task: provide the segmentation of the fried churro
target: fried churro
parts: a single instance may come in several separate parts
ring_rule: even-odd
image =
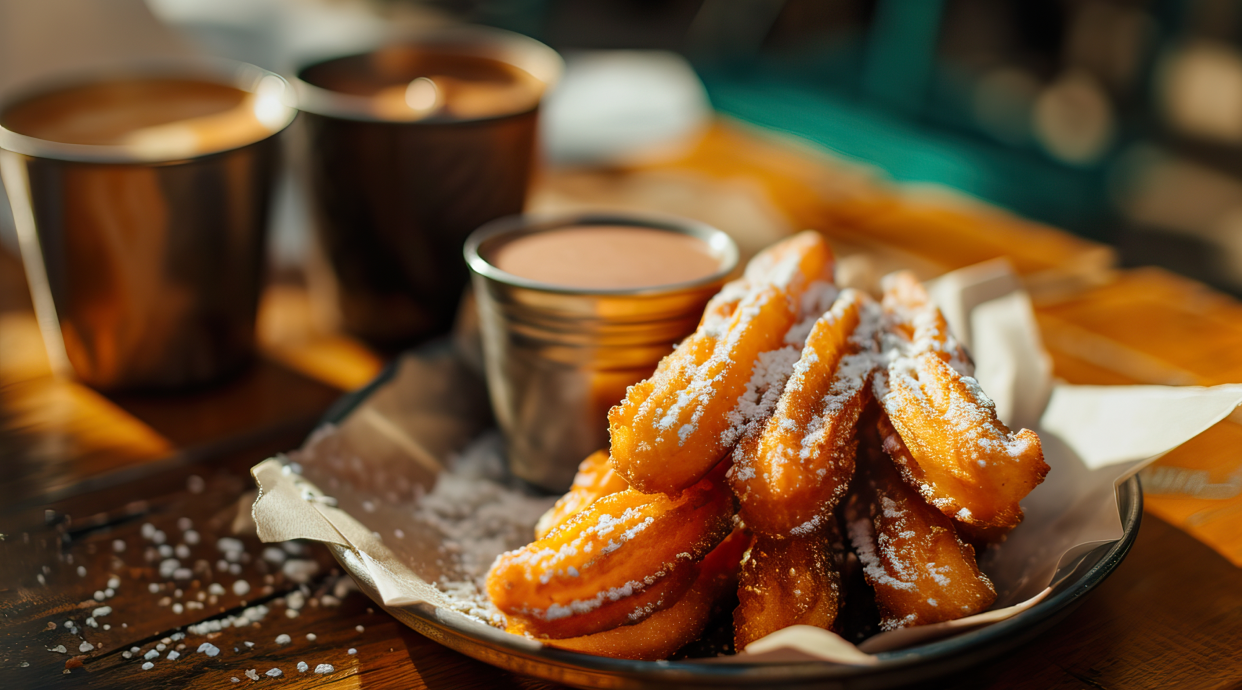
[[[803,535],[818,531],[842,497],[854,472],[855,428],[860,415],[871,394],[870,382],[876,363],[878,316],[873,302],[866,295],[849,289],[842,291],[831,308],[816,321],[772,415],[762,424],[753,424],[734,452],[729,480],[740,502],[740,514],[747,525],[762,534],[785,536]]]
[[[554,638],[577,637],[640,621],[677,601],[695,581],[699,561],[729,533],[733,511],[732,494],[723,480],[723,468],[673,498],[663,494],[645,494],[629,489],[600,498],[582,511],[528,546],[499,555],[487,576],[487,593],[496,607],[506,615],[520,620],[534,634]]]
[[[612,468],[607,451],[601,450],[592,454],[581,462],[569,491],[563,496],[540,518],[535,527],[535,539],[541,539],[554,529],[601,497],[622,491],[630,487],[628,483]]]
[[[699,480],[732,449],[748,420],[736,409],[763,354],[784,347],[787,335],[804,311],[803,298],[832,283],[832,253],[820,235],[806,232],[776,244],[752,260],[742,278],[727,285],[709,305],[699,328],[663,360],[652,377],[629,388],[625,399],[608,413],[613,466],[634,488],[644,492],[675,493]]]
[[[757,535],[741,568],[738,591],[739,604],[734,613],[734,631],[735,649],[741,650],[754,641],[792,625],[807,625],[828,629],[834,628],[841,605],[841,566],[842,546],[835,519],[829,519],[823,527],[808,535],[786,538]]]
[[[898,273],[885,279],[883,306],[891,326],[885,343],[886,369],[876,377],[875,390],[892,424],[884,429],[885,446],[895,460],[904,480],[947,516],[995,539],[1017,525],[1023,517],[1019,503],[1048,473],[1038,436],[1027,428],[1012,433],[996,416],[995,406],[979,386],[963,350],[949,334],[943,317],[911,275]]]
[[[950,519],[925,502],[919,494],[903,482],[891,460],[872,443],[865,443],[861,453],[857,486],[845,506],[850,540],[863,568],[864,577],[874,591],[883,631],[951,620],[979,613],[992,604],[996,596],[992,583],[977,567],[974,549],[959,538]]]

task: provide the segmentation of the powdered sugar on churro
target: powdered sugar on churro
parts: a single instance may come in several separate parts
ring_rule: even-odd
[[[817,281],[810,284],[802,297],[799,312],[799,321],[792,326],[784,337],[785,347],[761,353],[755,363],[752,375],[736,405],[728,414],[729,426],[720,436],[721,447],[733,446],[751,424],[765,420],[772,413],[790,377],[794,373],[807,337],[816,323],[831,307],[838,294],[837,288],[829,283]]]

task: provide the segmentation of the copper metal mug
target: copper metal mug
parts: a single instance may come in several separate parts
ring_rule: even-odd
[[[484,27],[460,26],[408,38],[362,54],[321,61],[301,69],[295,82],[303,115],[299,126],[306,131],[308,184],[323,258],[331,270],[311,276],[332,289],[316,291],[335,296],[335,318],[345,330],[383,347],[404,346],[451,329],[469,273],[459,260],[466,236],[485,222],[523,210],[534,161],[538,106],[525,111],[474,119],[415,121],[389,120],[366,98],[317,87],[328,70],[354,69],[381,63],[384,69],[399,73],[420,49],[440,49],[495,59],[525,70],[550,89],[560,77],[564,63],[553,49],[519,34]]]
[[[289,84],[276,74],[242,63],[197,60],[134,66],[67,79],[7,100],[6,107],[38,94],[99,81],[157,77],[200,79],[233,86],[252,94],[270,135],[235,148],[199,154],[190,150],[136,151],[133,147],[65,144],[31,137],[0,127],[0,171],[7,191],[39,323],[54,369],[71,370],[85,383],[101,390],[169,389],[213,382],[245,366],[252,358],[271,194],[280,158],[278,136],[296,116]]]
[[[488,386],[494,414],[505,436],[510,470],[521,479],[548,490],[562,492],[570,486],[578,464],[591,452],[608,446],[607,411],[624,397],[627,387],[651,375],[659,361],[696,328],[708,300],[718,291],[739,260],[736,245],[725,232],[695,221],[670,217],[611,214],[589,214],[555,218],[515,216],[488,223],[470,236],[463,251],[472,273]],[[489,251],[504,239],[563,227],[586,225],[651,227],[701,238],[721,261],[718,271],[692,282],[652,288],[609,290],[588,290],[543,284],[501,271],[488,261]]]

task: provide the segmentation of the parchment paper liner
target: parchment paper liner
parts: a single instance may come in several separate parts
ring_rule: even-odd
[[[1050,471],[1047,480],[1023,502],[1026,518],[1003,545],[985,555],[981,566],[998,588],[994,609],[966,619],[879,634],[856,647],[828,630],[796,625],[755,642],[737,656],[696,660],[701,663],[785,663],[812,659],[866,666],[878,663],[875,653],[908,647],[1004,620],[1036,605],[1094,548],[1122,538],[1122,525],[1114,488],[1141,468],[1230,415],[1242,401],[1242,384],[1212,387],[1116,386],[1075,386],[1052,381],[1050,360],[1042,347],[1029,300],[1008,264],[998,259],[940,277],[930,289],[954,331],[973,353],[980,383],[996,403],[999,416],[1013,428],[1030,427],[1039,432]],[[339,427],[323,427],[289,458],[303,465],[301,475],[278,459],[269,459],[251,469],[261,492],[252,509],[260,538],[267,543],[303,537],[335,545],[366,574],[387,608],[425,603],[447,609],[447,598],[429,582],[455,574],[453,564],[440,561],[438,536],[410,524],[410,504],[420,487],[432,487],[444,460],[491,426],[482,381],[447,348],[404,357],[392,381],[377,388]],[[381,539],[380,532],[402,534],[400,539]]]

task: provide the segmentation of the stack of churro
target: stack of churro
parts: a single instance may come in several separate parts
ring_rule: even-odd
[[[810,625],[844,633],[843,608],[873,598],[880,630],[890,630],[951,620],[982,612],[995,601],[995,589],[976,564],[977,550],[1001,542],[1023,517],[1018,502],[1047,475],[1038,437],[1030,430],[1011,431],[996,417],[994,407],[972,376],[972,363],[919,283],[908,273],[887,276],[881,301],[834,284],[832,253],[820,235],[807,231],[764,250],[709,303],[699,326],[610,412],[611,453],[599,452],[584,460],[572,488],[539,522],[533,544],[498,556],[487,578],[488,594],[513,631],[553,646],[618,658],[663,659],[699,637],[721,606],[732,604],[735,650],[789,625]],[[847,599],[845,582],[866,582]]]

